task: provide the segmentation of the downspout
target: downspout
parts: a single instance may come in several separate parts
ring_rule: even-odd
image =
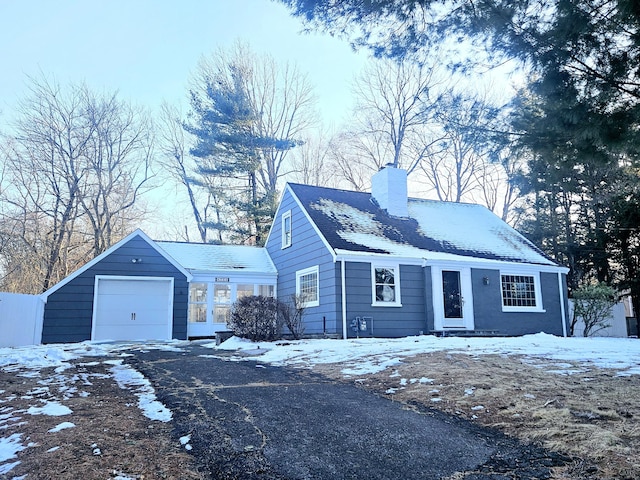
[[[558,279],[559,293],[561,312],[562,325],[563,337],[567,337],[567,325],[565,307],[565,301],[563,284],[562,279],[562,273],[558,271]]]
[[[345,261],[343,258],[341,261],[341,286],[342,308],[342,323],[343,339],[347,340],[347,321],[346,298],[346,284],[345,277],[346,279],[345,268]]]

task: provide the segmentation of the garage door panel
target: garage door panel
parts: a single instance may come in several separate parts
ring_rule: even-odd
[[[147,296],[142,299],[137,296],[130,295],[121,297],[117,296],[108,295],[106,296],[100,296],[99,302],[102,302],[99,306],[101,311],[118,312],[139,312],[147,311],[166,312],[168,303],[167,296]]]
[[[126,340],[130,341],[139,340],[167,340],[166,326],[159,326],[151,327],[148,325],[136,325],[130,326],[125,329],[115,327],[107,325],[102,327],[97,325],[95,335],[99,340],[113,340],[122,341]]]
[[[120,279],[98,278],[97,283],[96,302],[94,306],[94,324],[92,340],[150,340],[162,339],[171,339],[172,308],[173,293],[171,279]]]
[[[100,294],[103,295],[133,296],[146,295],[154,295],[160,294],[165,295],[168,291],[170,286],[168,282],[163,282],[152,280],[100,280]],[[135,288],[131,287],[135,284]]]

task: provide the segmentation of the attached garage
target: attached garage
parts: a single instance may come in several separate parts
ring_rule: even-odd
[[[186,339],[189,283],[193,276],[140,230],[137,230],[41,295],[45,302],[42,335],[42,343],[115,340],[151,340]]]
[[[167,340],[172,338],[173,278],[140,277],[134,278],[128,277],[96,276],[95,285],[94,305],[91,340],[131,340],[144,339]]]

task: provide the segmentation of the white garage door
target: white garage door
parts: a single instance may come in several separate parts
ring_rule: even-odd
[[[96,292],[94,298],[94,312],[93,317],[92,340],[149,340],[156,339],[167,340],[172,338],[173,278],[140,277],[135,279],[127,278],[96,277]]]

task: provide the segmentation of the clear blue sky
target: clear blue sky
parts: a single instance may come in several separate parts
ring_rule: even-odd
[[[249,42],[253,50],[259,53],[269,53],[279,60],[295,61],[303,72],[308,73],[316,88],[322,115],[329,122],[339,123],[350,111],[349,84],[353,76],[365,63],[366,53],[354,54],[346,42],[319,34],[301,35],[302,23],[290,16],[284,6],[271,0],[66,0],[0,0],[0,127],[10,116],[16,101],[24,95],[27,76],[38,76],[41,72],[62,84],[85,81],[93,90],[118,90],[122,98],[154,108],[164,100],[174,103],[185,101],[187,82],[200,57],[222,47],[228,47],[237,39]]]

